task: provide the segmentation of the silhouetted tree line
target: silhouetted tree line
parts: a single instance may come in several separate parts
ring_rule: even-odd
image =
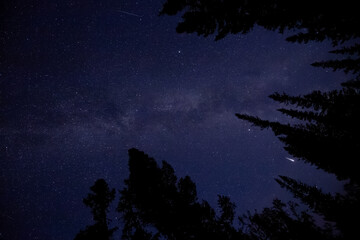
[[[233,239],[241,234],[233,228],[232,224],[234,217],[234,205],[228,197],[219,196],[218,204],[221,209],[221,216],[216,216],[214,209],[205,201],[198,201],[195,183],[188,176],[178,179],[174,173],[174,169],[167,162],[163,161],[161,167],[157,165],[156,161],[145,154],[135,149],[129,149],[129,167],[130,173],[129,178],[125,180],[126,187],[120,192],[121,196],[117,210],[123,214],[125,225],[123,231],[123,239],[161,239],[163,236],[166,239]]]
[[[262,239],[311,239],[315,236],[319,239],[332,239],[332,233],[331,228],[321,228],[315,224],[313,217],[306,211],[299,211],[295,203],[286,204],[275,198],[272,208],[264,208],[262,212],[248,213],[238,217],[236,221],[240,227],[235,227],[235,204],[226,196],[218,196],[219,215],[210,205],[207,201],[200,201],[197,196],[196,185],[188,176],[178,179],[171,165],[164,161],[160,167],[153,158],[136,149],[129,149],[129,176],[125,181],[125,186],[120,192],[120,199],[117,210],[122,216],[123,224],[122,239],[150,240],[165,239],[222,239],[226,240],[239,239],[249,240]],[[108,206],[114,199],[115,190],[110,190],[105,181],[100,178],[91,189],[94,193],[89,195],[84,200],[85,205],[91,207],[95,223],[79,233],[75,239],[110,239],[117,228],[109,229],[106,215]]]
[[[309,208],[300,212],[297,204],[290,202],[286,204],[275,198],[272,206],[259,212],[249,212],[237,218],[240,227],[235,227],[235,204],[227,197],[219,195],[218,202],[220,215],[204,200],[200,201],[197,196],[195,183],[188,176],[178,179],[175,175],[173,169],[165,160],[160,167],[156,161],[137,149],[129,149],[129,165],[130,175],[125,181],[125,187],[120,192],[120,199],[117,210],[122,215],[124,226],[122,232],[122,239],[275,239],[360,239],[360,235],[357,228],[360,224],[360,180],[358,159],[360,154],[360,44],[355,43],[360,36],[360,15],[355,1],[343,1],[338,3],[321,0],[317,1],[255,0],[167,0],[159,14],[174,15],[181,12],[183,20],[177,27],[178,32],[196,33],[205,36],[216,33],[216,41],[229,34],[248,33],[256,25],[282,33],[286,30],[292,30],[295,34],[287,38],[288,41],[301,42],[331,40],[334,46],[341,44],[347,45],[331,51],[341,58],[313,63],[313,66],[331,69],[335,71],[341,70],[353,76],[351,80],[344,82],[341,89],[326,92],[318,91],[299,96],[290,96],[284,93],[273,93],[270,98],[288,107],[278,109],[281,113],[298,120],[296,124],[283,123],[266,120],[244,114],[235,114],[240,119],[245,120],[262,129],[271,129],[278,138],[284,143],[286,151],[293,156],[320,169],[336,175],[339,180],[346,180],[343,193],[332,194],[324,192],[318,188],[286,176],[280,176],[275,180]],[[79,233],[75,239],[110,239],[116,228],[108,228],[107,208],[115,196],[115,191],[110,189],[104,180],[98,180],[91,189],[93,193],[84,199],[84,203],[92,209],[95,223]],[[321,227],[314,219],[314,213],[323,218],[325,222]]]
[[[257,25],[269,30],[276,31],[282,33],[287,30],[294,30],[295,34],[287,38],[288,41],[295,42],[322,41],[326,39],[331,39],[335,45],[351,39],[360,37],[360,29],[357,27],[360,22],[360,17],[358,13],[356,2],[347,0],[340,2],[331,2],[324,0],[311,1],[309,0],[298,1],[276,0],[167,0],[161,10],[160,15],[175,15],[182,12],[182,22],[178,23],[177,30],[180,33],[194,33],[205,36],[216,33],[216,40],[223,38],[229,34],[245,34],[249,32]]]

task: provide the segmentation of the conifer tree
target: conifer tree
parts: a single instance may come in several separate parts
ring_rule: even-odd
[[[75,240],[108,240],[112,239],[112,234],[118,229],[116,228],[109,229],[108,225],[109,221],[107,217],[108,208],[110,204],[115,198],[115,189],[110,190],[109,186],[104,179],[98,179],[95,183],[90,189],[93,193],[89,193],[87,197],[83,199],[83,203],[88,207],[90,207],[93,215],[94,225],[87,226],[85,230],[82,230],[76,235]]]
[[[256,117],[243,114],[235,114],[241,119],[248,121],[261,128],[270,128],[285,145],[285,149],[292,155],[306,162],[335,175],[341,180],[349,181],[345,186],[345,193],[332,195],[324,193],[316,187],[305,184],[285,176],[281,176],[277,181],[281,186],[292,192],[294,196],[310,207],[313,211],[324,217],[328,221],[333,222],[340,232],[343,239],[358,239],[360,236],[357,230],[359,222],[360,206],[360,182],[358,158],[360,154],[360,85],[359,76],[355,75],[355,79],[342,83],[343,89],[326,92],[315,91],[310,94],[296,97],[278,93],[272,94],[270,98],[286,105],[293,105],[290,109],[278,109],[281,113],[299,120],[297,124],[285,124],[260,119]],[[323,67],[330,67],[336,70],[341,69],[347,72],[351,69],[353,73],[358,73],[360,68],[358,65],[347,65],[343,60],[340,66],[335,66],[334,60],[324,63]],[[351,52],[356,55],[356,48],[350,47],[335,52],[339,54]]]
[[[129,149],[129,163],[130,175],[125,181],[125,187],[121,192],[121,196],[118,208],[124,219],[123,239],[146,239],[150,240],[165,239],[189,239],[200,240],[205,239],[244,240],[267,239],[271,240],[292,239],[333,239],[332,232],[328,229],[324,229],[317,226],[312,216],[305,211],[299,212],[295,203],[284,204],[279,200],[274,200],[272,208],[266,208],[260,213],[249,213],[238,218],[241,224],[241,228],[234,228],[235,210],[235,204],[226,196],[218,196],[218,206],[220,210],[220,216],[216,214],[214,209],[206,201],[198,202],[195,183],[187,176],[178,180],[171,165],[165,162],[159,167],[155,160],[142,152],[135,149]]]
[[[269,97],[282,104],[295,106],[290,109],[281,108],[279,111],[288,116],[300,120],[298,124],[287,124],[263,120],[256,117],[243,114],[235,114],[239,118],[248,121],[261,128],[271,128],[275,134],[285,145],[285,149],[293,156],[335,175],[341,180],[350,179],[356,182],[360,181],[359,168],[355,156],[360,156],[360,97],[358,87],[346,87],[341,90],[336,90],[324,93],[319,91],[315,91],[310,94],[295,97],[284,94],[275,93]]]
[[[313,63],[312,66],[332,69],[334,71],[343,70],[346,74],[350,73],[355,75],[355,81],[359,81],[360,79],[360,44],[356,43],[348,47],[342,47],[342,48],[330,51],[330,53],[341,55],[344,57],[341,59],[322,61]]]
[[[360,205],[360,193],[358,184],[351,183],[345,184],[345,194],[341,194],[337,193],[333,195],[329,193],[325,193],[318,187],[309,185],[285,176],[280,176],[276,180],[280,185],[282,187],[290,191],[295,197],[299,199],[318,215],[323,216],[325,221],[334,223],[336,228],[340,231],[343,239],[358,239],[360,235],[357,228],[359,223]]]
[[[174,15],[182,12],[182,22],[178,23],[177,30],[180,33],[186,32],[206,36],[216,33],[216,41],[230,34],[245,34],[251,31],[256,25],[261,26],[269,30],[276,31],[282,33],[286,30],[294,30],[295,34],[287,38],[288,41],[295,42],[322,41],[326,39],[330,40],[335,44],[341,43],[350,39],[360,37],[360,31],[358,27],[360,22],[360,17],[357,10],[356,2],[352,1],[344,1],[340,4],[323,0],[315,1],[306,0],[302,1],[272,0],[183,0],[167,0],[163,6],[160,15]]]
[[[297,211],[298,205],[292,202],[286,204],[278,199],[274,199],[272,206],[264,208],[261,212],[256,212],[252,214],[249,212],[240,217],[241,227],[242,231],[246,233],[247,240],[256,240],[260,239],[273,240],[284,240],[291,239],[295,240],[308,239],[336,239],[336,238],[330,227],[326,226],[322,228],[316,225],[313,216],[306,211]]]
[[[172,167],[167,162],[163,161],[161,167],[157,164],[155,160],[142,152],[135,149],[129,149],[129,167],[130,173],[129,178],[125,180],[126,187],[120,191],[121,195],[118,210],[122,215],[124,220],[123,239],[199,239],[241,239],[242,234],[233,227],[234,212],[235,206],[227,197],[219,196],[218,204],[221,210],[221,217],[216,216],[215,211],[206,201],[199,202],[197,196],[195,183],[187,176],[178,180]]]

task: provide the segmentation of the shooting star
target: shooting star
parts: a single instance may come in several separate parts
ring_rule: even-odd
[[[137,14],[125,11],[119,10],[116,11],[127,15],[138,17],[140,18],[144,16],[141,16]]]
[[[16,220],[14,218],[10,216],[5,214],[1,214],[1,215],[10,219],[13,221]]]
[[[292,162],[295,162],[295,160],[291,158],[286,157],[286,159]]]

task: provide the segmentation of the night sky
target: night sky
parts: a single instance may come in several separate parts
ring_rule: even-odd
[[[229,196],[236,203],[238,213],[270,206],[274,197],[289,201],[291,195],[273,180],[279,175],[285,175],[320,187],[327,191],[340,191],[341,185],[335,178],[299,161],[292,162],[285,158],[291,157],[270,130],[262,131],[236,118],[235,113],[247,113],[271,120],[292,121],[275,110],[281,106],[266,97],[276,91],[296,95],[308,93],[313,90],[327,90],[339,88],[345,75],[310,66],[312,62],[329,59],[330,42],[302,44],[289,43],[284,40],[287,36],[257,28],[248,35],[233,35],[214,42],[214,35],[206,38],[191,34],[178,34],[175,30],[179,17],[157,16],[165,0],[132,1],[128,0],[77,0],[29,1],[15,0],[1,3],[0,106],[0,239],[72,239],[79,230],[92,223],[90,211],[81,202],[97,178],[104,178],[113,188],[122,189],[124,179],[128,177],[127,150],[134,147],[147,153],[158,161],[165,160],[173,166],[178,176],[189,175],[196,182],[199,197],[207,200],[215,207],[218,194]]]

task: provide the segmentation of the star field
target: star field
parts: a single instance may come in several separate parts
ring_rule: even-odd
[[[173,166],[178,176],[189,175],[196,182],[199,195],[214,205],[218,194],[228,195],[237,204],[238,213],[268,206],[274,197],[290,200],[290,195],[274,181],[274,177],[285,175],[319,185],[329,191],[339,190],[340,186],[333,177],[296,161],[292,163],[286,159],[289,155],[282,149],[282,145],[270,131],[262,131],[234,117],[237,112],[253,114],[271,120],[291,121],[275,111],[279,106],[266,97],[276,91],[291,94],[303,94],[316,89],[324,90],[338,88],[344,75],[313,68],[309,63],[329,58],[330,43],[300,45],[287,43],[284,36],[257,28],[247,36],[235,35],[216,42],[212,37],[205,38],[194,35],[180,35],[175,32],[177,17],[157,17],[163,1],[91,1],[77,0],[55,1],[17,1],[5,2],[4,27],[0,32],[4,50],[0,59],[1,111],[1,166],[0,239],[72,239],[80,229],[91,221],[90,212],[82,205],[82,199],[96,179],[105,178],[111,187],[120,189],[127,174],[127,149],[134,147],[140,149],[159,161],[166,160]]]

